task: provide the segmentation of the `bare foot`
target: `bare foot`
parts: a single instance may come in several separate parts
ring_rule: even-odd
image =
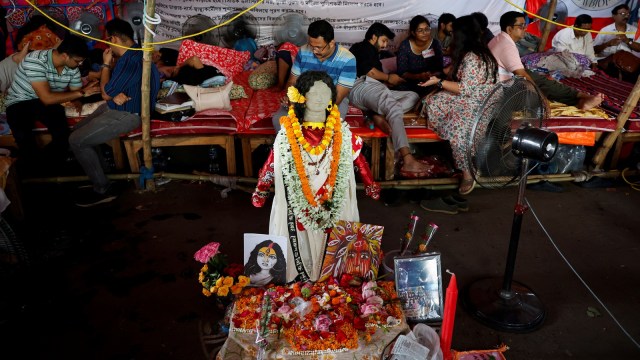
[[[604,98],[603,94],[599,93],[595,95],[587,95],[583,97],[581,97],[579,102],[578,104],[578,108],[582,110],[589,110],[601,104]]]
[[[408,154],[403,157],[403,165],[400,171],[407,173],[412,173],[416,175],[415,177],[422,177],[427,176],[433,167],[432,165],[427,165],[415,159],[412,154]]]
[[[382,131],[386,134],[391,134],[392,130],[389,123],[387,122],[386,118],[381,115],[377,114],[374,114],[372,118],[373,121],[376,126]]]

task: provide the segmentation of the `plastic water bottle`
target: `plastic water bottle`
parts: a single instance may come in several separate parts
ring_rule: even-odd
[[[212,174],[216,174],[220,173],[219,157],[218,150],[215,146],[211,146],[208,151],[209,161],[209,165],[208,172]]]

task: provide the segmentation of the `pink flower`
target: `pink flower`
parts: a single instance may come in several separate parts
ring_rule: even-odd
[[[194,259],[199,262],[206,264],[210,259],[218,254],[218,250],[220,246],[220,244],[216,242],[211,242],[203,247],[194,254]]]
[[[331,318],[327,315],[320,315],[314,319],[314,326],[315,330],[322,332],[328,332],[332,322]]]
[[[379,307],[376,305],[368,304],[364,304],[360,306],[361,316],[364,317],[374,314],[379,312]]]
[[[293,309],[287,305],[282,305],[277,311],[276,315],[281,317],[287,322],[289,321],[292,313],[293,313]]]
[[[368,298],[367,297],[366,304],[372,305],[381,306],[382,306],[384,302],[382,298],[381,297],[376,295],[377,296],[372,296]]]
[[[365,300],[372,296],[376,296],[375,288],[377,287],[377,283],[374,281],[370,281],[365,283],[362,285],[362,298]]]

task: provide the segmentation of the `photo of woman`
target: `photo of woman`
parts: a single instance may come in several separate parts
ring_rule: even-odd
[[[250,253],[247,261],[244,267],[245,273],[250,279],[250,286],[263,286],[270,283],[279,284],[284,284],[286,280],[286,260],[282,249],[279,244],[271,240],[264,240],[256,245]]]

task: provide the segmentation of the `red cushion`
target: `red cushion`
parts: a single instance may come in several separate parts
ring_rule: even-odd
[[[179,65],[193,56],[197,56],[204,65],[213,66],[220,70],[229,80],[242,72],[251,55],[247,50],[243,52],[211,45],[199,43],[192,40],[184,40],[181,45],[177,62]]]

